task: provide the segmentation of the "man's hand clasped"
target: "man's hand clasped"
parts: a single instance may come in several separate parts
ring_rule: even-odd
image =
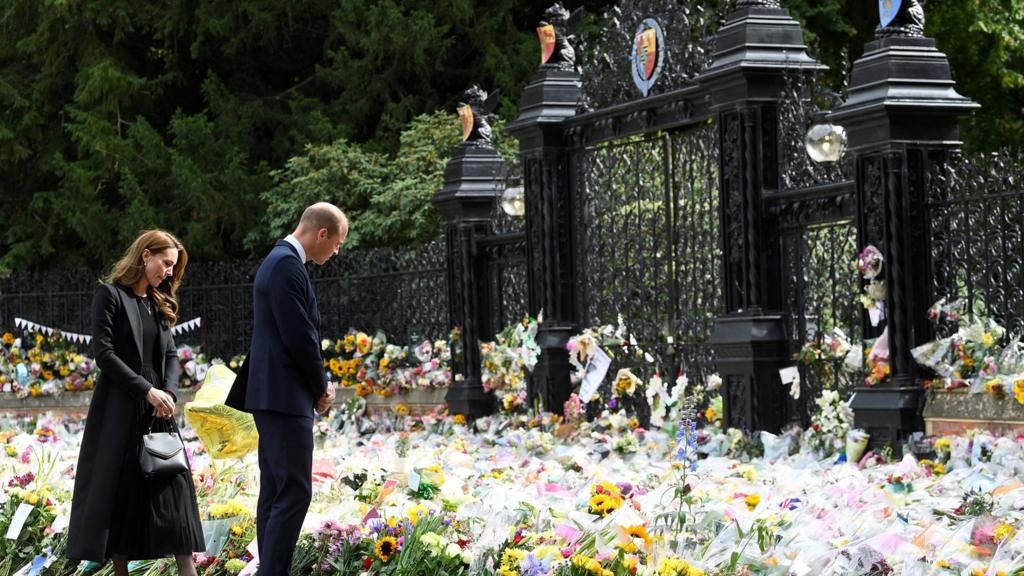
[[[315,410],[319,413],[322,414],[328,411],[334,402],[335,396],[335,389],[333,383],[328,383],[327,388],[327,392],[319,398],[315,406]]]

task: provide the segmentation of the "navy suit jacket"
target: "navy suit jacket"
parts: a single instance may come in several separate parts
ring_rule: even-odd
[[[245,410],[250,411],[265,410],[300,416],[313,417],[315,401],[326,393],[327,385],[320,348],[319,313],[313,286],[304,264],[293,247],[285,241],[279,241],[262,263],[255,277],[253,300],[253,337],[244,373],[247,377],[245,388]]]

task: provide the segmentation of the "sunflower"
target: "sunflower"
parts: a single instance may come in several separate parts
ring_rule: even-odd
[[[393,557],[397,550],[397,540],[393,537],[389,536],[385,536],[378,541],[375,546],[375,553],[377,557],[381,562],[386,563]]]
[[[628,554],[636,554],[642,550],[645,551],[650,547],[652,540],[644,525],[635,525],[633,526],[622,526],[622,534],[628,539],[619,543],[618,547]]]

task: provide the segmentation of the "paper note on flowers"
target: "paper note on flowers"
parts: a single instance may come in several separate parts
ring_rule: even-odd
[[[216,459],[231,458],[240,458],[256,449],[258,442],[258,437],[254,421],[251,415],[223,405],[236,375],[224,365],[215,365],[207,373],[203,384],[193,401],[185,405],[186,418],[212,457]]]
[[[612,361],[600,347],[595,347],[594,351],[586,368],[579,394],[580,400],[585,403],[589,402],[598,389],[604,378]]]

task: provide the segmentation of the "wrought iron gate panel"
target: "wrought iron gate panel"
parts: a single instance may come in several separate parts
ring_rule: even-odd
[[[928,238],[930,251],[930,295],[933,302],[940,298],[965,299],[966,311],[981,310],[1001,322],[1013,333],[1020,334],[1024,329],[1024,186],[1021,181],[1024,170],[1024,153],[1002,152],[984,156],[954,156],[946,162],[933,164],[928,180],[925,219],[929,228]]]
[[[615,323],[620,314],[640,346],[656,358],[660,369],[669,375],[681,367],[699,379],[714,369],[708,341],[715,315],[720,311],[720,264],[717,153],[717,133],[710,123],[696,128],[586,148],[577,152],[574,159],[574,177],[579,179],[577,203],[577,243],[581,297],[580,317],[585,326]]]
[[[807,343],[830,334],[835,327],[841,329],[851,344],[850,354],[861,355],[861,312],[858,297],[860,283],[855,264],[857,253],[857,232],[854,220],[843,220],[814,226],[784,230],[781,234],[783,266],[783,304],[790,320],[789,331],[792,351],[794,355]],[[830,364],[831,375],[824,382],[821,373],[804,365],[800,365],[801,381],[800,399],[795,402],[796,413],[806,427],[816,410],[815,401],[826,388],[838,391],[842,398],[848,398],[860,377],[859,373],[847,374],[842,370],[842,360]]]
[[[668,328],[662,315],[671,308],[668,287],[670,259],[667,196],[668,157],[666,153],[667,139],[662,135],[586,149],[583,154],[584,173],[582,207],[586,228],[578,260],[583,264],[582,285],[585,325],[615,323],[619,314],[625,319],[630,331],[645,343],[663,341],[659,336]]]
[[[695,129],[671,134],[673,215],[672,235],[674,278],[671,288],[675,311],[674,337],[681,366],[693,381],[703,383],[715,370],[713,353],[708,343],[716,316],[722,311],[720,217],[719,211],[718,138],[713,124],[707,123]]]
[[[528,314],[528,285],[525,231],[489,237],[481,242],[481,250],[485,251],[488,270],[491,308],[491,327],[496,334],[506,327],[523,319]],[[481,337],[489,340],[493,335],[482,335]]]

